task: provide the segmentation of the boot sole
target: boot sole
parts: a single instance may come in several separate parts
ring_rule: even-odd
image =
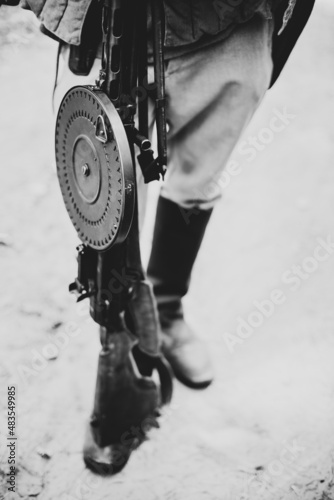
[[[194,382],[191,380],[185,377],[180,373],[176,371],[173,371],[175,378],[184,385],[191,389],[200,390],[206,389],[208,386],[212,384],[213,380],[213,379],[208,380],[200,382]]]

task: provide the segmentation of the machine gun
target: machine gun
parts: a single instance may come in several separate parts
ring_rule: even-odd
[[[122,468],[148,428],[154,424],[160,407],[170,401],[172,393],[171,370],[159,349],[159,323],[151,285],[147,280],[141,262],[139,239],[135,147],[139,148],[138,161],[146,183],[163,177],[167,163],[163,45],[163,5],[161,0],[104,0],[102,12],[102,54],[100,74],[95,86],[77,86],[69,90],[61,102],[56,123],[55,144],[58,179],[67,211],[82,243],[78,248],[78,276],[69,289],[78,295],[78,301],[89,298],[91,316],[99,324],[102,349],[100,353],[93,411],[88,424],[84,450],[84,459],[88,467],[100,473],[114,473]],[[148,92],[137,94],[147,80],[147,18],[149,6],[152,14],[154,66],[155,78],[151,97],[155,101],[158,154],[155,158],[148,136]],[[138,127],[134,122],[138,115]]]

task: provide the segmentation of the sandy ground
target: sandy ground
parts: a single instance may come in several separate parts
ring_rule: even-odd
[[[0,222],[1,323],[0,406],[0,498],[12,498],[7,491],[6,386],[16,384],[18,396],[17,491],[13,498],[65,499],[191,500],[323,500],[334,499],[334,257],[330,239],[334,237],[334,130],[333,126],[334,96],[333,33],[334,9],[331,3],[319,0],[312,18],[280,80],[268,94],[244,137],[243,150],[235,153],[235,175],[221,177],[225,195],[216,210],[197,263],[186,309],[189,321],[196,326],[200,335],[208,340],[216,370],[216,382],[205,392],[194,392],[176,384],[174,401],[161,420],[161,425],[133,455],[123,472],[112,478],[98,478],[85,469],[81,455],[85,422],[91,410],[99,344],[97,328],[84,309],[78,309],[66,286],[76,273],[75,248],[77,240],[63,206],[53,164],[53,129],[50,97],[54,73],[55,43],[39,35],[28,13],[0,10],[0,82],[1,217]],[[148,225],[143,243],[146,257],[150,234]],[[258,150],[248,144],[255,136]]]

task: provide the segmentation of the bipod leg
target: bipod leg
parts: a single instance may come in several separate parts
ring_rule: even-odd
[[[131,230],[126,242],[126,262],[129,269],[136,269],[138,278],[133,284],[131,292],[126,299],[126,311],[125,318],[128,327],[138,340],[134,350],[136,360],[140,371],[143,375],[151,376],[154,370],[158,372],[160,384],[160,405],[168,404],[172,397],[173,386],[172,381],[173,376],[172,371],[167,361],[161,353],[161,345],[160,325],[158,317],[156,302],[154,297],[152,284],[147,280],[142,267],[139,240],[138,215],[136,209],[132,225]]]

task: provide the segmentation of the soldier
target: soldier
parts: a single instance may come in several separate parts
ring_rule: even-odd
[[[220,198],[219,185],[212,180],[219,178],[241,134],[262,100],[268,88],[275,82],[306,23],[313,8],[314,0],[164,0],[165,20],[165,47],[168,136],[168,171],[158,202],[151,254],[148,266],[148,275],[153,284],[158,307],[163,337],[162,348],[178,379],[191,388],[205,388],[213,380],[213,372],[207,350],[183,319],[182,299],[188,291],[192,269],[214,206]],[[68,88],[75,84],[94,83],[100,62],[93,62],[95,56],[99,57],[100,2],[93,0],[68,1],[58,3],[45,0],[23,0],[23,6],[32,9],[42,22],[44,31],[61,41],[61,50],[68,68],[58,81],[57,96],[59,100]],[[85,57],[79,57],[76,47],[81,47]],[[151,112],[151,128],[155,117]]]

